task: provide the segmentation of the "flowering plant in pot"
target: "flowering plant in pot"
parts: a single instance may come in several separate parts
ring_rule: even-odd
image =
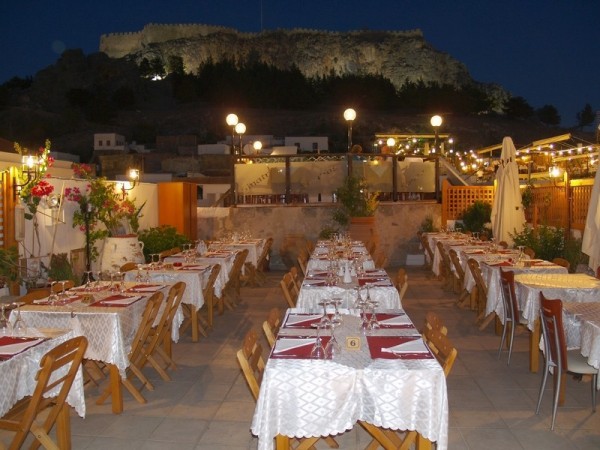
[[[114,182],[109,181],[104,177],[95,177],[92,166],[85,164],[73,164],[73,170],[75,177],[87,181],[85,188],[71,187],[65,189],[65,199],[77,203],[80,207],[73,212],[73,227],[79,227],[84,233],[89,226],[90,241],[92,248],[92,260],[97,258],[98,252],[94,245],[96,241],[109,237],[135,235],[139,228],[139,220],[144,203],[138,208],[135,204],[135,199],[123,198],[120,193],[116,190]]]

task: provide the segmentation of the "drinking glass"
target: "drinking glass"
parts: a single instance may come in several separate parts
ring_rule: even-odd
[[[84,289],[88,292],[91,288],[91,285],[94,280],[93,273],[94,272],[90,270],[84,272],[84,276],[82,281],[84,285]]]
[[[331,335],[330,339],[325,347],[325,355],[333,359],[341,353],[342,348],[335,336],[335,331],[336,325],[332,323],[331,328],[330,326],[331,331]]]
[[[66,285],[68,282],[68,280],[62,280],[58,282],[61,284],[61,292],[59,293],[59,297],[60,301],[65,301],[67,298]]]
[[[325,353],[325,349],[322,343],[321,332],[322,326],[318,323],[317,330],[316,341],[311,350],[310,357],[313,359],[325,359],[326,355]]]
[[[331,321],[328,316],[326,308],[329,303],[329,301],[325,299],[317,304],[323,306],[323,315],[321,318],[320,322],[320,326],[325,327],[327,327],[331,325]]]
[[[20,311],[21,306],[25,302],[13,302],[17,307],[16,317],[12,327],[13,331],[13,335],[18,336],[26,336],[27,328],[24,321],[22,319]]]
[[[1,307],[0,326],[0,335],[11,335],[12,333],[12,326],[10,322],[7,318],[5,314],[5,306],[6,306],[3,302],[0,307]]]
[[[335,326],[341,325],[343,321],[342,315],[340,314],[339,310],[339,306],[340,306],[342,302],[342,298],[338,297],[333,297],[330,302],[334,307],[335,308],[333,317],[330,319],[331,323]]]

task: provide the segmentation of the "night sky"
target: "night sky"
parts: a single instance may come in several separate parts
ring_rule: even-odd
[[[32,76],[39,70],[54,63],[64,49],[80,48],[87,54],[98,51],[100,34],[140,31],[147,23],[200,23],[230,27],[249,32],[282,28],[304,28],[339,31],[367,29],[376,30],[398,30],[421,29],[426,40],[439,50],[447,53],[466,65],[475,80],[499,84],[516,96],[523,96],[535,109],[549,103],[558,109],[564,126],[575,125],[577,113],[589,102],[596,111],[600,109],[600,0],[506,0],[502,1],[474,0],[437,1],[417,0],[362,0],[306,0],[294,2],[287,0],[238,0],[187,1],[132,0],[76,1],[23,0],[0,6],[0,84],[15,76]]]

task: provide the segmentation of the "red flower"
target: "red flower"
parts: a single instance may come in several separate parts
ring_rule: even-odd
[[[44,180],[40,180],[36,185],[32,187],[31,192],[32,196],[37,197],[41,197],[46,196],[52,193],[54,189],[54,188],[51,184]]]

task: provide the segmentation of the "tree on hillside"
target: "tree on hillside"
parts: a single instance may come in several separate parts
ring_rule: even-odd
[[[534,113],[534,109],[529,105],[525,98],[518,96],[516,97],[512,97],[508,99],[503,108],[505,113],[506,117],[516,119],[525,119],[533,117]]]
[[[552,105],[544,105],[536,111],[536,116],[542,123],[553,126],[556,126],[560,124],[561,118],[556,108]]]
[[[587,102],[582,111],[578,112],[576,116],[578,124],[580,128],[593,124],[595,117],[592,107],[589,103]]]

